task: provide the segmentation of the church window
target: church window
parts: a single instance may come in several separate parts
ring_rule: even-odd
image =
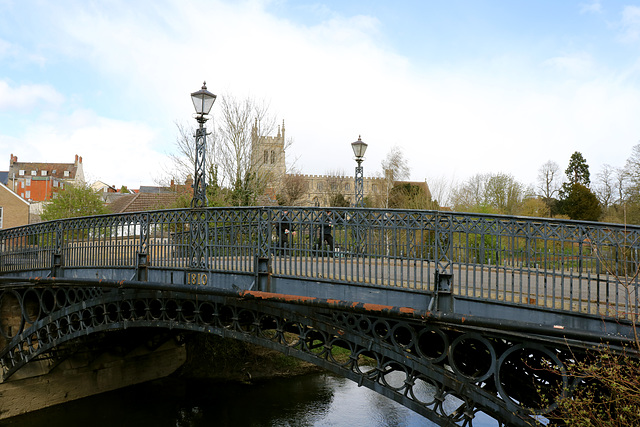
[[[264,150],[264,162],[265,164],[268,163],[269,158],[269,154],[268,150]]]
[[[350,183],[346,183],[345,186],[345,191],[350,191]]]
[[[271,164],[274,164],[275,162],[275,151],[271,151]]]

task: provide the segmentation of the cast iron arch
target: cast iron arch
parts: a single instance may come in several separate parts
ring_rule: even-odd
[[[479,412],[497,420],[497,425],[536,425],[532,414],[543,414],[553,410],[555,405],[542,405],[537,399],[539,387],[548,387],[550,393],[568,381],[563,362],[557,351],[533,342],[516,341],[506,337],[381,315],[334,310],[209,295],[205,296],[182,292],[67,286],[54,287],[20,287],[0,292],[0,300],[14,300],[20,305],[21,319],[17,330],[0,329],[9,342],[0,355],[3,379],[9,377],[27,363],[65,343],[96,333],[141,327],[209,333],[260,345],[318,365],[388,397],[441,425],[473,426]],[[556,372],[545,373],[543,379],[521,360],[540,362],[541,358],[554,361]],[[510,382],[534,376],[537,381],[523,393],[510,386]],[[338,356],[346,351],[348,358]]]

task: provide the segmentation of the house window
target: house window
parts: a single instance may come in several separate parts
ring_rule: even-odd
[[[26,191],[25,192],[25,198],[28,199],[32,196],[30,196],[30,191],[28,190]]]
[[[29,178],[28,177],[25,181],[25,185],[28,186],[32,185],[31,184],[31,179]]]
[[[37,176],[37,172],[36,170],[32,170],[31,173],[32,176]]]
[[[24,176],[25,174],[25,170],[19,170],[19,174],[20,176]]]
[[[0,207],[0,229],[4,228],[3,227],[3,207]]]
[[[42,176],[46,176],[47,175],[47,171],[46,170],[42,170],[41,173]]]
[[[64,177],[68,177],[70,176],[70,172],[67,170],[65,170],[64,173]]]
[[[58,182],[59,181],[55,180],[53,182],[53,187],[56,188],[58,187]]]

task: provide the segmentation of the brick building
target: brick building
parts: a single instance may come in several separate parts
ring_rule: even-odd
[[[3,229],[30,224],[30,203],[16,194],[9,188],[0,182],[0,229]]]
[[[74,163],[48,163],[18,162],[18,157],[11,154],[7,185],[11,189],[22,198],[29,201],[38,202],[50,200],[55,197],[55,193],[63,189],[65,185],[83,182],[85,181],[82,161],[82,157],[76,155]]]

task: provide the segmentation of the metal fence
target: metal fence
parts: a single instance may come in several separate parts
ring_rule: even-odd
[[[0,231],[0,274],[51,269],[53,276],[58,268],[79,268],[98,269],[135,268],[142,254],[149,268],[170,269],[195,269],[209,271],[254,273],[257,258],[270,259],[272,274],[378,286],[390,286],[435,293],[438,275],[450,276],[453,294],[460,298],[470,298],[601,316],[637,319],[640,227],[574,221],[430,211],[386,210],[347,208],[257,208],[217,208],[156,211],[69,219],[42,223]]]

